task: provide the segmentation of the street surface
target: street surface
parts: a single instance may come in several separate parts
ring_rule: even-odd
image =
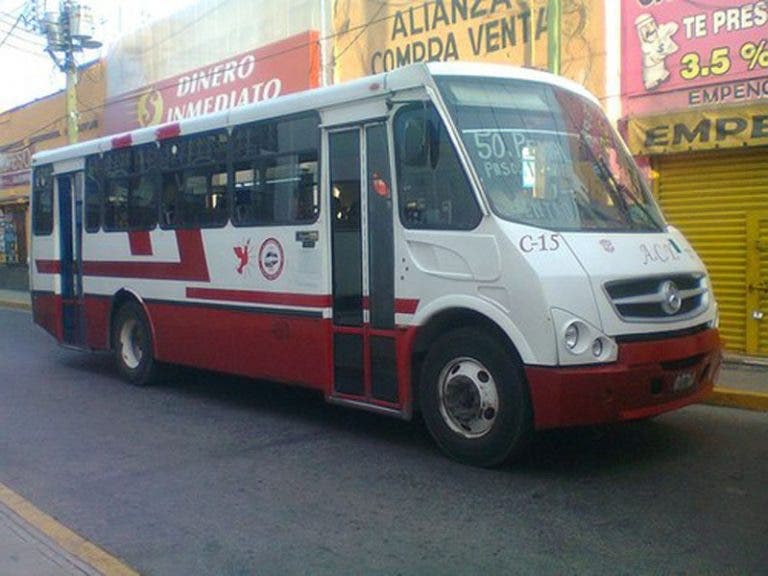
[[[138,571],[146,575],[345,574],[767,574],[768,563],[768,414],[699,405],[646,422],[620,426],[559,431],[540,435],[529,458],[498,470],[474,469],[451,462],[437,450],[420,420],[408,423],[324,404],[318,394],[189,370],[175,370],[168,382],[148,389],[133,388],[119,381],[109,356],[66,351],[32,323],[29,312],[0,308],[0,482]]]

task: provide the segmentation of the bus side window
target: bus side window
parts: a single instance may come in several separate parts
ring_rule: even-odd
[[[419,103],[406,107],[397,112],[395,119],[396,160],[398,174],[400,218],[405,228],[424,229],[448,229],[467,230],[475,228],[479,223],[481,214],[471,187],[445,127],[433,107]]]
[[[315,222],[319,212],[318,167],[319,151],[319,119],[316,114],[305,114],[300,116],[245,125],[236,127],[232,132],[233,180],[233,225],[238,226],[261,225],[293,225]]]
[[[180,172],[170,172],[162,174],[161,205],[160,211],[161,215],[161,228],[171,228],[175,227],[177,220],[178,211],[177,211],[179,191],[181,187],[181,180],[182,176]]]
[[[107,188],[107,194],[104,211],[104,228],[108,231],[114,231],[127,230],[128,226],[128,204],[129,186],[128,177],[122,178],[113,178],[109,180]]]
[[[85,216],[85,228],[87,232],[97,232],[101,225],[102,189],[103,185],[102,162],[98,156],[87,157],[86,164],[85,195],[84,194]]]
[[[224,226],[229,217],[227,157],[229,149],[229,136],[225,129],[188,135],[164,141],[159,145],[158,162],[162,174],[161,181],[160,219],[162,228],[207,228]]]
[[[32,220],[33,234],[37,236],[42,236],[51,235],[53,228],[53,170],[51,166],[42,166],[35,168],[33,180],[33,209]]]

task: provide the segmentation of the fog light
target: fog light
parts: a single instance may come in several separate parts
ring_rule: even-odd
[[[602,340],[598,338],[598,339],[594,340],[592,344],[592,352],[595,357],[599,357],[602,355],[603,351],[603,345]]]
[[[574,349],[578,342],[579,338],[579,331],[578,326],[574,323],[570,323],[565,330],[564,341],[566,345],[569,349]]]

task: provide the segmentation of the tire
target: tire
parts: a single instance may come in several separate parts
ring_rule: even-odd
[[[492,467],[521,454],[528,445],[533,434],[531,402],[527,384],[519,361],[495,338],[478,329],[466,328],[447,333],[436,341],[425,358],[420,383],[419,394],[423,416],[428,429],[438,445],[448,456],[462,463],[484,467]]]
[[[157,373],[157,364],[154,358],[152,336],[148,321],[142,308],[136,301],[129,301],[120,307],[115,317],[112,335],[113,351],[118,370],[121,376],[131,384],[137,386],[145,386],[152,383]]]

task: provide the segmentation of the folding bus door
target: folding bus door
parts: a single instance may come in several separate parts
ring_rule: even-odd
[[[85,342],[85,331],[82,275],[83,195],[84,180],[82,171],[58,175],[56,179],[59,203],[60,248],[61,260],[61,282],[63,343],[75,346],[83,346]]]
[[[397,333],[395,325],[393,216],[390,186],[390,165],[386,123],[375,123],[333,131],[328,134],[331,207],[333,304],[333,347],[334,381],[332,399],[339,402],[357,404],[384,411],[401,412],[403,405],[397,379]]]

